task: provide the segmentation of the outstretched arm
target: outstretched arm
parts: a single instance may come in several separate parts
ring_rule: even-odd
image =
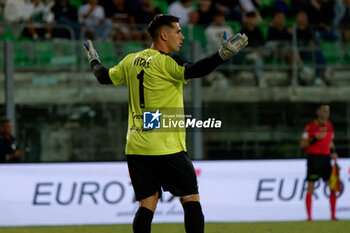
[[[84,47],[87,54],[91,69],[93,72],[93,73],[97,79],[100,84],[112,84],[112,82],[109,76],[109,69],[105,68],[101,63],[98,55],[92,44],[91,40],[88,40],[87,43],[84,43]]]
[[[99,61],[95,60],[94,60],[90,63],[91,69],[92,71],[95,76],[100,84],[113,84],[109,76],[109,69],[105,68]]]
[[[216,52],[216,53],[208,57],[202,59],[193,64],[188,64],[185,68],[185,79],[189,79],[202,77],[214,71],[214,69],[225,61],[220,57],[218,52]]]
[[[218,66],[231,57],[237,53],[242,49],[248,45],[248,37],[244,34],[242,35],[239,33],[235,35],[228,39],[226,39],[226,32],[224,32],[221,37],[221,46],[218,52],[210,56],[200,60],[193,64],[187,65],[185,69],[185,79],[189,79],[202,77],[210,73]]]

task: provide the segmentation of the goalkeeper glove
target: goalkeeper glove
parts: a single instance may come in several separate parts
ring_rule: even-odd
[[[85,42],[83,45],[85,50],[88,57],[88,58],[90,65],[93,60],[97,60],[99,63],[100,61],[99,57],[95,49],[94,48],[91,40],[88,40],[86,44]]]
[[[242,35],[239,33],[235,35],[228,39],[226,39],[227,37],[226,31],[222,33],[221,38],[221,46],[218,52],[219,52],[220,57],[224,60],[226,60],[237,53],[242,49],[248,45],[248,37],[244,34]]]

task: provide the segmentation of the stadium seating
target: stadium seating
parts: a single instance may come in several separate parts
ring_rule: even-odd
[[[153,0],[153,4],[161,10],[163,14],[167,14],[168,12],[168,2],[165,0]]]
[[[204,26],[200,25],[195,25],[191,28],[187,27],[183,27],[182,30],[182,34],[183,34],[185,38],[184,42],[187,43],[191,40],[191,38],[195,41],[199,41],[201,45],[202,48],[205,48],[207,41],[204,29],[205,29]]]
[[[0,33],[0,41],[10,40],[14,40],[16,39],[10,27],[9,26],[5,26],[5,29],[3,34],[1,35]]]
[[[228,20],[225,22],[232,28],[233,32],[233,33],[237,33],[241,31],[242,27],[241,29],[241,25],[238,21]]]
[[[106,66],[112,66],[116,64],[117,62],[117,58],[114,44],[112,43],[100,41],[101,42],[97,42],[95,45],[96,48],[99,53],[100,58]]]
[[[83,1],[81,0],[70,0],[70,4],[73,5],[74,5],[78,10],[80,6],[83,5]]]
[[[340,45],[338,42],[325,40],[321,40],[320,42],[320,46],[329,64],[338,64],[341,62],[342,58],[341,56]]]

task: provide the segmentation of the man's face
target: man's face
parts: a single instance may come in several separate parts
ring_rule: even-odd
[[[182,46],[182,42],[184,39],[184,37],[181,31],[179,24],[174,22],[173,24],[172,22],[172,27],[168,27],[167,32],[167,41],[166,41],[169,52],[169,53],[174,52],[178,52],[181,46]]]
[[[278,27],[282,27],[284,26],[285,20],[284,14],[280,13],[279,13],[275,15],[274,20],[274,24]]]
[[[255,27],[256,25],[256,17],[252,16],[248,16],[250,17],[246,17],[246,21],[245,22],[248,27]]]
[[[1,129],[1,134],[6,135],[11,135],[12,133],[12,123],[8,121],[5,121],[1,126],[0,131]]]
[[[219,26],[220,26],[224,25],[225,21],[225,16],[223,15],[215,15],[213,18],[214,23]]]
[[[297,24],[298,28],[303,29],[307,28],[308,24],[308,17],[306,13],[304,12],[300,12],[297,16]]]
[[[317,111],[317,115],[320,120],[328,120],[330,115],[330,109],[329,105],[322,105],[322,107],[321,105]]]

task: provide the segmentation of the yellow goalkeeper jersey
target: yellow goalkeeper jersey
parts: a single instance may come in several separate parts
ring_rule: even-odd
[[[129,96],[129,109],[127,139],[125,153],[129,155],[135,154],[138,155],[163,155],[186,151],[186,136],[185,130],[178,130],[176,129],[165,131],[158,128],[154,129],[145,129],[144,115],[153,111],[153,116],[158,120],[162,118],[162,111],[165,109],[174,109],[175,112],[183,112],[183,85],[189,81],[184,78],[185,66],[182,61],[171,55],[152,49],[147,49],[140,52],[130,54],[123,59],[119,64],[109,69],[109,76],[115,86],[126,84],[128,88]]]

